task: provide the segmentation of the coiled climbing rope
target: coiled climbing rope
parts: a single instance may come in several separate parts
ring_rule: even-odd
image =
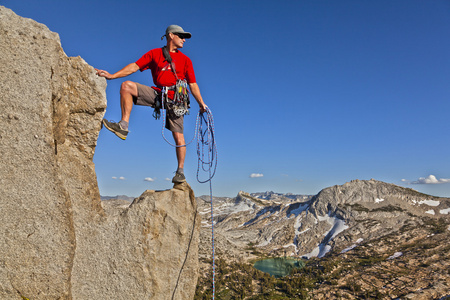
[[[215,300],[215,255],[214,232],[213,196],[212,187],[212,179],[216,173],[217,163],[217,148],[215,138],[214,119],[211,110],[207,107],[205,113],[200,112],[198,113],[195,127],[195,131],[193,139],[188,143],[184,145],[175,145],[169,142],[164,135],[164,131],[166,120],[166,115],[164,107],[164,103],[162,103],[163,114],[162,136],[166,142],[175,147],[183,147],[192,143],[197,137],[197,154],[198,158],[197,175],[196,175],[198,183],[204,183],[209,182],[210,192],[211,223],[212,241],[212,299]],[[207,173],[206,178],[200,179],[201,173]]]

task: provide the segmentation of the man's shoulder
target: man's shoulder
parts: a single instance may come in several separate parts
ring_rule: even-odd
[[[162,53],[162,48],[160,47],[156,48],[155,48],[148,51],[148,52],[157,53]]]
[[[184,60],[191,61],[191,59],[185,54],[179,50],[177,52],[177,56],[183,58]]]
[[[178,53],[183,56],[188,58],[188,56],[182,52],[183,51],[178,50]]]
[[[150,55],[154,56],[155,55],[162,54],[162,48],[156,48],[149,50],[143,55]]]
[[[141,56],[142,57],[135,62],[140,66],[141,69],[144,65],[145,65],[149,64],[151,61],[158,60],[159,58],[162,54],[162,49],[161,51],[160,49],[161,53],[158,53],[158,48],[156,48],[148,51],[144,54]]]

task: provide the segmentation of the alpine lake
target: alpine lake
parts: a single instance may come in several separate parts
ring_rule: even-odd
[[[276,258],[270,258],[257,261],[254,263],[253,267],[259,270],[269,274],[277,278],[283,277],[289,275],[292,269],[296,268],[300,268],[304,267],[305,263],[304,261],[297,259],[285,257],[280,257]]]

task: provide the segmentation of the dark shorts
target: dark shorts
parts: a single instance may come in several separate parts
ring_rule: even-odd
[[[137,97],[133,97],[133,101],[135,105],[147,106],[154,107],[155,105],[155,101],[158,96],[158,92],[152,88],[138,83],[136,83],[137,87],[138,95]],[[176,132],[183,133],[184,125],[183,127],[184,116],[179,117],[175,115],[172,109],[169,108],[165,111],[167,112],[166,117],[166,122],[165,127],[172,132]]]

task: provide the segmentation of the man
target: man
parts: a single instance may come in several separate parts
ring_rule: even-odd
[[[183,31],[183,28],[177,25],[170,25],[166,30],[165,36],[167,41],[165,49],[169,50],[164,54],[163,48],[157,48],[151,50],[145,54],[137,61],[126,66],[118,72],[111,74],[104,70],[95,69],[98,76],[104,77],[109,80],[127,76],[138,71],[151,70],[155,87],[150,87],[131,81],[126,81],[122,83],[120,93],[120,100],[122,116],[121,121],[117,123],[103,119],[103,125],[109,130],[116,134],[121,139],[125,140],[128,133],[128,126],[130,115],[133,105],[141,105],[154,107],[156,102],[161,96],[161,92],[165,86],[168,88],[168,98],[173,99],[175,92],[173,87],[181,80],[185,80],[192,94],[198,103],[201,112],[205,112],[207,107],[203,101],[199,88],[196,82],[195,75],[191,61],[185,54],[181,53],[178,49],[183,47],[185,40],[191,38],[191,33]],[[184,169],[184,164],[186,153],[185,141],[183,131],[183,115],[177,116],[174,112],[171,106],[169,106],[167,112],[166,128],[171,131],[176,144],[176,153],[178,164],[178,168],[171,182],[176,183],[185,182]],[[168,62],[167,55],[170,55],[172,63]]]

